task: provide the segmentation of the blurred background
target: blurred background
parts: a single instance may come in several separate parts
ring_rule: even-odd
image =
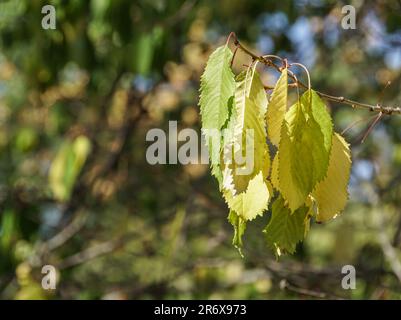
[[[242,43],[258,54],[275,54],[305,64],[311,73],[313,87],[324,92],[372,104],[399,106],[401,101],[401,1],[247,0],[198,1],[146,0],[38,1],[0,0],[0,299],[193,299],[304,299],[327,298],[366,299],[401,299],[401,115],[384,116],[362,145],[361,138],[374,115],[368,111],[327,102],[338,133],[356,121],[361,120],[343,135],[352,145],[353,165],[348,206],[342,215],[330,223],[313,225],[307,239],[299,245],[296,254],[276,259],[266,246],[262,231],[268,220],[268,213],[249,224],[244,237],[244,259],[231,244],[233,230],[227,220],[228,210],[206,165],[149,165],[146,160],[146,134],[150,128],[161,128],[168,132],[168,120],[177,120],[179,129],[192,127],[199,132],[198,97],[199,79],[209,54],[226,40],[229,33],[234,30]],[[41,268],[47,264],[55,266],[59,272],[57,290],[43,290]],[[341,286],[341,267],[348,264],[356,267],[356,290],[344,290]],[[345,30],[341,27],[342,7],[348,3],[356,7],[356,29]],[[55,5],[57,19],[55,30],[43,30],[41,8],[47,4]],[[277,78],[277,72],[259,66],[264,83],[271,86]],[[238,51],[233,68],[237,73],[251,60]],[[305,81],[305,73],[298,74]]]

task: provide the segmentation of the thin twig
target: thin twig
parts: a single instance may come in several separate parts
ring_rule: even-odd
[[[387,115],[394,114],[401,114],[401,107],[397,107],[383,106],[378,104],[374,105],[369,104],[360,102],[340,96],[335,96],[318,91],[314,91],[321,97],[331,101],[348,105],[352,106],[354,108],[358,108],[367,109],[373,112],[380,112]],[[273,67],[275,69],[279,72],[281,72],[281,67],[276,64],[270,59],[264,56],[260,56],[255,54],[240,43],[235,33],[230,33],[230,38],[234,39],[234,44],[240,48],[243,52],[247,54],[254,59],[264,64],[269,67]],[[293,75],[289,73],[290,78],[291,78],[301,87],[308,90],[308,86],[296,79],[295,79]]]
[[[84,263],[102,255],[104,255],[113,251],[121,245],[121,241],[109,241],[95,245],[73,255],[66,258],[58,265],[58,269],[63,269],[75,266]]]
[[[44,242],[39,244],[37,248],[33,253],[27,260],[30,264],[30,265],[35,267],[40,265],[44,256],[61,246],[65,243],[80,231],[84,226],[86,222],[89,214],[84,211],[79,211],[76,215],[69,224],[68,224],[59,232],[51,238]]]
[[[351,129],[359,123],[362,122],[366,121],[370,120],[369,121],[375,117],[377,116],[375,115],[373,116],[372,116],[361,118],[357,120],[356,120],[347,126],[341,133],[341,135],[344,135],[347,131]]]
[[[286,290],[294,292],[301,295],[308,296],[321,299],[329,299],[340,300],[344,300],[343,298],[324,292],[320,291],[316,291],[308,289],[297,287],[291,284],[285,279],[284,279],[280,281],[280,288],[283,290],[287,289]]]
[[[375,118],[372,123],[368,128],[361,141],[361,143],[365,143],[364,142],[370,133],[376,125],[381,118],[382,118],[383,114],[384,113],[380,112],[379,113]]]
[[[87,221],[88,213],[84,212],[78,212],[76,216],[72,221],[72,222],[65,227],[58,233],[53,237],[43,243],[43,247],[46,248],[46,251],[52,251],[62,245],[80,231]]]

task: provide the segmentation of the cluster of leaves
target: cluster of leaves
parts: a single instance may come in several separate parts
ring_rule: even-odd
[[[284,68],[269,98],[254,65],[235,76],[231,69],[232,52],[226,45],[218,48],[211,55],[201,78],[200,99],[200,108],[202,119],[202,127],[210,155],[212,174],[217,178],[221,192],[230,209],[229,220],[234,228],[233,244],[240,249],[247,222],[263,215],[271,202],[271,217],[264,231],[268,244],[277,256],[285,252],[294,253],[298,242],[302,241],[309,229],[312,217],[318,222],[328,221],[338,215],[345,207],[348,197],[347,188],[351,165],[351,159],[349,146],[341,135],[333,131],[333,123],[325,105],[316,92],[309,88],[292,106],[288,108],[288,69]],[[222,133],[217,140],[212,133],[217,130]]]

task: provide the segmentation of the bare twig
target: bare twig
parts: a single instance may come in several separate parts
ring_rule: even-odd
[[[360,108],[369,110],[373,112],[380,112],[387,115],[394,114],[401,114],[401,107],[397,107],[383,106],[378,104],[374,105],[366,103],[363,103],[340,96],[335,96],[318,91],[314,91],[321,97],[331,101],[348,105],[352,106],[354,108]],[[260,56],[255,54],[240,43],[236,35],[232,32],[229,37],[234,39],[234,44],[239,48],[245,53],[249,55],[254,60],[256,60],[264,64],[269,67],[272,67],[281,73],[282,68],[273,62],[270,58],[266,58],[265,56]],[[293,79],[299,86],[305,89],[308,89],[308,86],[303,83],[295,78],[290,72],[289,77]]]
[[[358,119],[359,120],[356,120],[347,126],[341,133],[341,135],[345,134],[347,131],[351,129],[359,123],[372,120],[372,119],[377,116],[375,114],[374,116],[370,116]]]
[[[118,248],[122,243],[119,241],[109,241],[95,245],[66,258],[58,265],[58,269],[63,269],[81,264],[100,256],[111,252]]]
[[[61,246],[71,238],[82,229],[85,224],[87,220],[88,214],[85,212],[78,212],[75,218],[69,224],[53,237],[43,243],[43,247],[47,251],[51,251]]]
[[[88,214],[85,212],[79,211],[69,224],[68,224],[58,233],[50,239],[39,244],[35,251],[31,254],[27,260],[31,266],[36,267],[42,264],[42,260],[44,256],[61,246],[65,243],[81,230],[84,226],[87,220]]]
[[[291,284],[285,279],[284,279],[280,281],[280,288],[283,290],[287,289],[286,290],[294,292],[301,295],[308,296],[321,299],[322,299],[345,300],[342,298],[325,292],[312,290],[303,288],[297,287]]]
[[[370,133],[376,125],[381,118],[382,118],[383,114],[384,113],[380,112],[379,113],[375,118],[372,123],[368,128],[362,138],[361,143],[365,143],[364,142]]]

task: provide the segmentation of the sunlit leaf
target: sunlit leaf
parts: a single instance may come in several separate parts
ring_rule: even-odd
[[[243,244],[242,241],[242,237],[245,231],[246,227],[246,222],[232,210],[230,210],[228,218],[229,221],[232,225],[234,229],[234,234],[232,242],[235,247],[239,250],[241,255],[242,255],[241,248]]]
[[[231,194],[227,193],[226,198],[229,206],[231,210],[232,210],[245,221],[252,220],[258,215],[262,215],[263,211],[267,209],[270,196],[270,192],[268,186],[263,177],[262,172],[260,172],[250,181],[246,190],[238,194],[232,196]]]
[[[234,75],[231,69],[230,64],[233,54],[227,46],[221,46],[214,51],[209,58],[204,71],[201,77],[200,92],[200,98],[199,102],[201,115],[203,134],[204,132],[206,144],[209,148],[209,154],[212,166],[212,173],[220,183],[222,178],[220,164],[221,137],[213,137],[216,131],[222,129],[228,119],[235,87]]]
[[[330,117],[325,106],[313,91],[307,91],[302,97],[300,101],[291,107],[286,114],[281,131],[281,138],[279,148],[279,182],[280,190],[285,200],[288,201],[289,208],[293,211],[304,204],[307,196],[313,189],[317,183],[325,177],[327,170],[331,146],[332,124]]]
[[[288,82],[287,69],[285,68],[282,72],[280,77],[276,84],[271,96],[271,99],[267,111],[266,115],[267,129],[268,137],[272,143],[276,146],[280,145],[279,144],[281,132],[281,128],[287,108],[287,90]]]
[[[270,169],[270,158],[268,148],[266,142],[266,133],[265,124],[263,120],[263,106],[259,104],[263,102],[260,96],[260,91],[265,95],[264,89],[260,82],[259,76],[248,77],[249,73],[239,75],[235,95],[235,109],[233,122],[229,124],[229,129],[226,134],[228,143],[224,145],[224,155],[223,159],[224,165],[223,176],[223,180],[232,182],[232,185],[225,185],[224,189],[233,195],[245,191],[250,180],[261,171],[265,179]],[[230,175],[233,177],[224,177],[224,175]],[[259,87],[259,91],[255,89]]]
[[[351,156],[349,146],[342,136],[337,133],[333,134],[333,141],[327,175],[325,179],[318,184],[312,194],[317,204],[317,213],[316,220],[323,222],[331,219],[340,213],[344,208],[348,199],[348,193],[347,188],[349,180],[351,164]]]

